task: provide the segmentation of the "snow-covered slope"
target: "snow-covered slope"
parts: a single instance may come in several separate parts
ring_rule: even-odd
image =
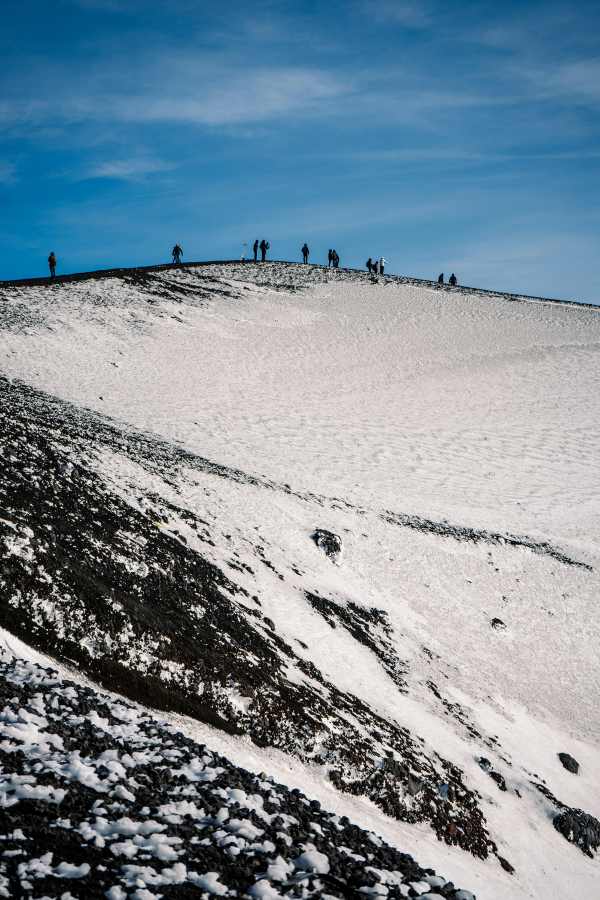
[[[553,829],[552,819],[564,805],[598,816],[599,577],[600,310],[468,295],[306,267],[245,265],[191,269],[43,287],[0,290],[1,547],[2,625],[25,640],[132,698],[189,716],[226,741],[228,755],[244,764],[248,737],[270,757],[279,751],[300,787],[308,765],[314,780],[356,796],[354,809],[385,832],[432,867],[442,858],[446,875],[486,897],[567,897],[596,890],[599,864]],[[580,762],[578,775],[565,770],[556,754],[566,751]]]

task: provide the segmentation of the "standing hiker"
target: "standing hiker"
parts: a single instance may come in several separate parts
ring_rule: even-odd
[[[373,271],[373,264],[372,259],[373,258],[369,257],[366,263],[366,267],[370,275]]]
[[[174,264],[178,265],[180,264],[183,251],[180,245],[176,243],[172,250],[172,259]]]
[[[437,282],[438,284],[443,285],[444,283],[444,274],[442,271],[438,277]]]
[[[382,256],[379,261],[379,270],[381,275],[383,275],[386,261],[384,257]]]
[[[373,263],[372,268],[372,270],[373,274],[377,277],[379,273],[379,261],[377,260]]]
[[[457,279],[454,273],[452,273],[449,279],[449,282],[448,282],[450,285],[455,286],[457,285]]]
[[[308,264],[309,252],[309,248],[307,244],[305,242],[301,249],[304,264]]]
[[[53,250],[49,255],[48,259],[48,263],[50,272],[50,277],[55,279],[56,273],[57,258]]]
[[[332,267],[333,263],[333,250],[329,248],[328,253],[328,267]]]
[[[260,245],[261,255],[261,260],[263,263],[266,259],[266,255],[267,251],[270,247],[269,242],[262,238]]]
[[[257,262],[258,256],[258,254],[259,242],[257,238],[254,242],[253,246],[254,262]]]
[[[340,258],[336,250],[332,250],[332,259],[333,267],[337,269],[339,266]]]

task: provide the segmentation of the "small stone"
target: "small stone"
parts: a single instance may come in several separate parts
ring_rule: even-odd
[[[579,764],[570,754],[561,752],[558,756],[564,768],[570,772],[574,774],[578,774],[579,768]]]
[[[419,778],[411,773],[408,777],[407,787],[407,791],[410,796],[416,796],[423,788],[423,780]]]
[[[502,868],[510,874],[513,874],[515,870],[513,866],[504,858],[498,855],[498,859]]]
[[[498,786],[499,790],[506,791],[507,789],[506,783],[504,778],[499,772],[493,771],[489,773],[491,778],[495,781]]]
[[[501,619],[497,618],[493,618],[491,621],[491,627],[497,630],[506,630],[506,625]]]

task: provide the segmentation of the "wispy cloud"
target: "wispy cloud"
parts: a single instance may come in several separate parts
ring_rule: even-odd
[[[580,102],[591,103],[595,104],[600,102],[600,57],[590,59],[583,59],[544,69],[531,71],[531,77],[546,91],[554,95],[560,94]]]
[[[363,5],[364,13],[379,22],[384,21],[395,23],[410,28],[423,28],[431,25],[432,15],[430,4],[420,0],[364,0]]]
[[[358,151],[348,155],[353,159],[368,162],[433,162],[437,161],[478,162],[493,163],[493,162],[546,160],[551,161],[575,161],[600,159],[600,150],[580,149],[532,152],[515,150],[508,152],[495,152],[488,149],[478,149],[443,147],[422,147]]]
[[[82,87],[74,87],[69,70],[50,74],[52,100],[41,99],[37,96],[22,96],[0,102],[0,120],[7,124],[42,124],[49,122],[117,121],[127,123],[154,123],[166,122],[212,126],[259,123],[294,114],[324,113],[329,102],[351,91],[350,80],[323,69],[291,66],[242,66],[224,58],[201,58],[180,54],[151,59],[120,60],[94,66]]]
[[[114,160],[101,162],[93,166],[83,173],[82,179],[112,179],[128,181],[134,181],[141,180],[150,175],[171,171],[175,168],[174,164],[161,160],[145,158],[133,158],[129,159]]]
[[[214,126],[265,121],[294,113],[320,112],[322,104],[348,92],[348,85],[329,72],[311,69],[279,67],[275,69],[255,69],[214,78],[208,83],[203,79],[190,82],[204,84],[198,88],[183,88],[171,94],[167,92],[139,97],[132,95],[112,99],[110,104],[113,114],[126,121],[153,122],[178,122]]]

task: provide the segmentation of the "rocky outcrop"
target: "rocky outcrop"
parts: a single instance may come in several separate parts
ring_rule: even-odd
[[[582,810],[574,808],[564,808],[553,820],[554,827],[570,842],[576,845],[588,856],[592,858],[600,845],[600,821]]]

